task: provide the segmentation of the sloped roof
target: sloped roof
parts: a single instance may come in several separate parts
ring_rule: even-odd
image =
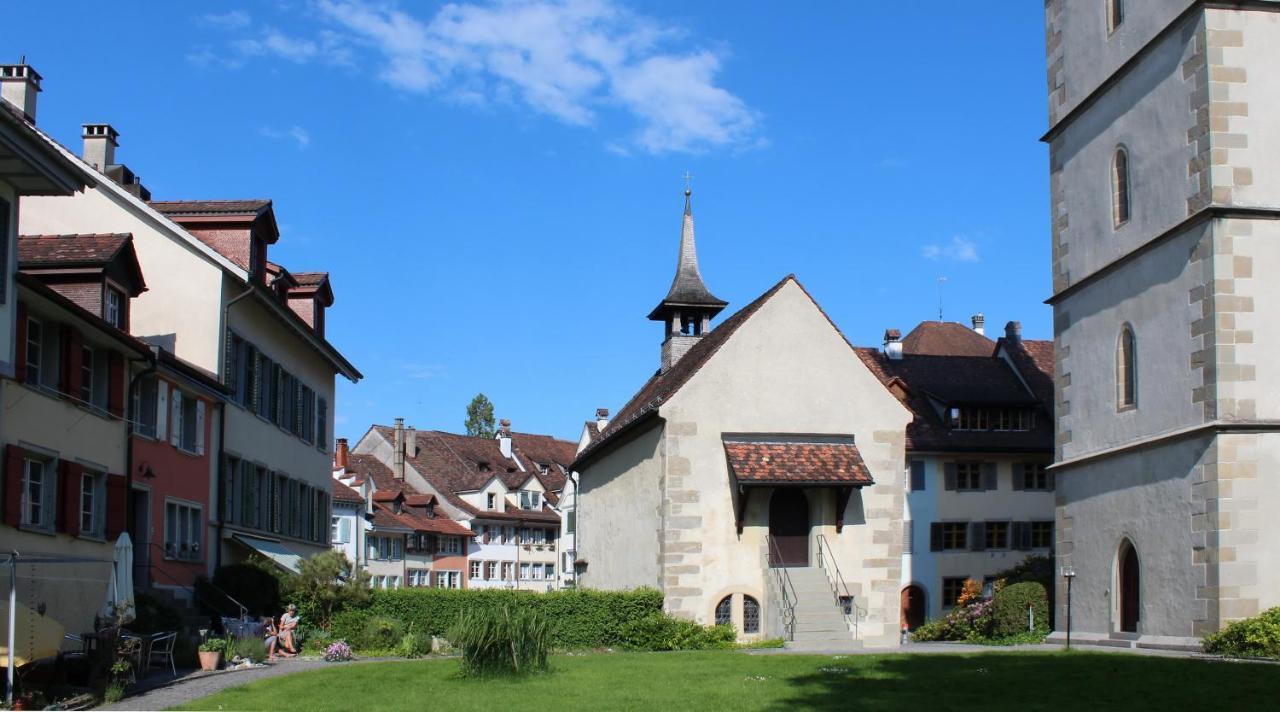
[[[370,455],[353,454],[348,454],[347,472],[354,474],[356,484],[362,484],[367,480],[372,481],[376,489],[381,492],[400,493],[406,489],[405,483],[395,478],[391,470],[376,458]]]
[[[360,493],[348,486],[334,479],[331,482],[331,497],[333,501],[362,504],[364,501]]]
[[[1051,406],[1054,402],[1054,345],[1052,340],[1023,340],[1011,341],[1003,337],[997,342],[1009,356],[1028,385],[1039,400]]]
[[[167,215],[255,215],[271,207],[272,201],[268,199],[238,199],[236,200],[191,200],[149,201],[149,205]]]
[[[988,356],[994,353],[995,342],[967,327],[956,322],[924,321],[915,327],[903,340],[903,353],[919,355]]]
[[[60,234],[20,235],[18,239],[18,251],[19,263],[24,265],[77,264],[97,265],[109,262],[132,240],[131,233],[96,233],[92,234]]]
[[[679,255],[676,272],[668,294],[650,314],[648,319],[663,320],[668,311],[684,307],[697,307],[711,310],[713,315],[725,307],[728,303],[711,294],[702,279],[698,264],[693,218],[691,208],[691,191],[686,189]]]
[[[873,485],[874,481],[851,436],[842,442],[828,437],[806,442],[796,438],[751,440],[724,439],[724,446],[732,474],[738,481],[759,484],[773,483],[844,484],[857,487]]]

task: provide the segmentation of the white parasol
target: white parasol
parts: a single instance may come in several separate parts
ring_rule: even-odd
[[[133,582],[133,546],[128,533],[121,533],[114,547],[114,560],[107,592],[107,599],[103,609],[103,616],[114,620],[118,614],[120,623],[132,621],[135,617]]]

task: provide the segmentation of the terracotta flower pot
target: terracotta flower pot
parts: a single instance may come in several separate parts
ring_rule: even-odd
[[[212,671],[217,669],[222,657],[222,652],[218,651],[199,651],[198,655],[202,671]]]

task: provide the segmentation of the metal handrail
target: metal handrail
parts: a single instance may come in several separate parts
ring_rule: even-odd
[[[818,558],[818,565],[827,573],[828,581],[832,588],[836,604],[848,621],[851,616],[854,629],[854,636],[857,637],[858,617],[859,608],[856,603],[856,599],[849,589],[840,571],[838,563],[825,536],[820,533],[816,535],[819,553]],[[852,611],[846,611],[844,604],[845,599],[849,601]]]
[[[179,582],[176,578],[161,568],[157,568],[154,559],[148,558],[147,569],[152,572],[159,572],[175,585],[179,586],[189,591],[194,599],[199,597],[220,613],[222,607],[216,606],[205,597],[201,596],[196,588]],[[246,606],[217,586],[213,584],[211,580],[205,579],[206,585],[211,589],[238,607],[241,620],[249,620],[248,611]],[[146,542],[146,545],[164,551],[164,547],[154,542]]]
[[[794,640],[795,614],[795,609],[798,596],[786,567],[779,566],[777,567],[769,566],[775,572],[782,600],[782,621],[785,632],[785,640]],[[777,561],[782,560],[775,538],[771,535],[766,535],[767,545],[772,558]]]

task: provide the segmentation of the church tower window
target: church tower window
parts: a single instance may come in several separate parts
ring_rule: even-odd
[[[1124,21],[1124,0],[1106,0],[1107,29],[1109,34],[1114,33]]]
[[[1114,227],[1119,228],[1129,221],[1131,213],[1131,185],[1128,154],[1124,147],[1118,147],[1114,153],[1111,167],[1112,181],[1113,213],[1113,221]]]
[[[1117,349],[1117,393],[1118,407],[1123,410],[1136,407],[1136,342],[1133,330],[1128,323],[1122,326]]]

